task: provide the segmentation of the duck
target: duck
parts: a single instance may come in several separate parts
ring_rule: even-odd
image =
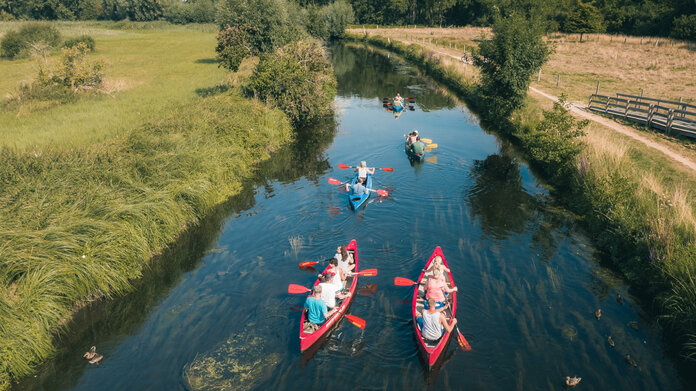
[[[630,321],[629,324],[629,326],[633,329],[637,331],[638,329],[638,322],[636,321]]]
[[[597,309],[594,313],[595,316],[598,321],[601,318],[602,314],[602,313],[601,309]]]
[[[566,376],[565,381],[566,388],[567,387],[575,387],[581,380],[581,378],[579,377],[572,377]]]
[[[623,305],[624,301],[622,296],[620,295],[622,294],[617,293],[616,300],[619,304]]]
[[[96,346],[92,346],[89,351],[82,356],[88,360],[90,364],[95,364],[99,362],[103,359],[103,355],[98,354],[96,351]]]
[[[616,346],[615,345],[615,343],[612,337],[613,336],[608,336],[607,339],[607,343],[612,347]]]
[[[638,365],[636,361],[627,353],[625,356],[625,359],[627,363],[634,367],[638,367]]]

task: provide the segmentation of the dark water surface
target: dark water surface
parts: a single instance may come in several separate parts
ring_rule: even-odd
[[[645,317],[622,281],[598,263],[593,248],[573,217],[554,203],[547,190],[509,146],[482,130],[471,113],[403,62],[360,47],[335,46],[331,49],[339,84],[336,122],[323,125],[337,132],[308,140],[274,155],[242,193],[186,236],[154,265],[137,290],[128,297],[98,305],[79,314],[58,355],[37,377],[26,381],[19,388],[37,390],[171,390],[187,388],[186,374],[209,368],[207,378],[230,389],[322,390],[423,389],[525,390],[560,389],[565,375],[583,377],[579,389],[626,390],[673,390],[686,388],[686,383],[664,351],[658,329]],[[376,292],[355,297],[350,312],[368,321],[364,331],[344,321],[309,361],[299,353],[299,314],[290,308],[303,303],[305,296],[286,294],[289,282],[311,286],[317,276],[297,267],[298,262],[331,257],[337,244],[357,239],[361,268],[379,268],[378,277],[360,277],[359,286],[376,283]],[[458,323],[474,350],[462,353],[453,340],[439,371],[429,375],[424,370],[409,322],[411,289],[392,285],[396,275],[414,279],[437,244],[443,248],[459,290]],[[390,191],[388,199],[372,198],[367,206],[355,213],[348,209],[346,193],[326,181],[331,177],[348,181],[351,171],[337,169],[339,162],[354,165],[364,158],[373,167],[393,166],[394,173],[376,171],[374,187]],[[437,161],[411,166],[403,150],[403,134],[414,128],[440,146],[429,155]],[[416,109],[396,118],[381,106],[381,97],[398,93],[417,98]],[[81,356],[93,344],[105,357],[99,366],[90,366]],[[624,361],[627,352],[640,364],[635,369]],[[604,314],[599,321],[592,314],[600,306]],[[618,292],[626,298],[623,305],[614,300]],[[614,349],[605,342],[610,334],[616,342]],[[635,319],[638,331],[628,326]]]

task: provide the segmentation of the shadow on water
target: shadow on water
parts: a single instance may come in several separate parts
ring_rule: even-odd
[[[333,117],[321,121],[311,128],[303,130],[293,143],[271,154],[270,158],[258,165],[257,169],[244,183],[240,193],[219,206],[197,225],[182,233],[180,237],[153,260],[143,272],[143,277],[134,283],[134,290],[123,297],[95,302],[79,310],[66,326],[67,331],[58,337],[57,355],[43,365],[36,377],[26,378],[13,389],[66,389],[75,387],[85,371],[91,367],[82,356],[92,345],[97,346],[97,351],[106,344],[118,343],[119,339],[135,334],[155,308],[182,279],[183,275],[197,268],[204,257],[220,250],[211,248],[215,245],[223,224],[227,218],[254,207],[256,193],[261,186],[267,194],[272,193],[271,183],[275,181],[288,182],[304,177],[314,181],[330,167],[324,152],[333,140],[337,125]]]

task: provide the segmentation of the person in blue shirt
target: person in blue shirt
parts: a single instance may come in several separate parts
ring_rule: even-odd
[[[358,179],[355,184],[351,185],[350,183],[346,183],[345,186],[346,191],[349,191],[351,195],[352,194],[360,196],[361,195],[370,193],[369,192],[369,191],[363,184],[364,182],[362,178],[358,177]]]
[[[334,314],[337,310],[337,307],[329,311],[326,304],[321,298],[322,288],[320,285],[315,285],[312,291],[312,295],[307,298],[304,306],[307,311],[307,319],[312,323],[319,325]]]

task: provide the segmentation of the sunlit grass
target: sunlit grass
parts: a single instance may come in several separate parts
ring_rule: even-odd
[[[82,145],[105,140],[153,119],[162,117],[175,110],[177,102],[197,97],[197,90],[215,86],[226,74],[214,61],[215,33],[211,26],[175,26],[162,23],[150,24],[99,22],[63,22],[55,24],[65,37],[83,34],[92,35],[96,41],[96,50],[89,58],[100,57],[106,61],[105,76],[105,88],[110,94],[83,98],[74,103],[41,110],[24,110],[0,111],[0,146],[22,149],[29,149],[50,145]],[[21,82],[29,82],[35,77],[37,70],[33,59],[12,60],[0,59],[0,100],[16,91]],[[20,23],[0,22],[0,32],[17,28]],[[123,28],[136,28],[131,31]]]

